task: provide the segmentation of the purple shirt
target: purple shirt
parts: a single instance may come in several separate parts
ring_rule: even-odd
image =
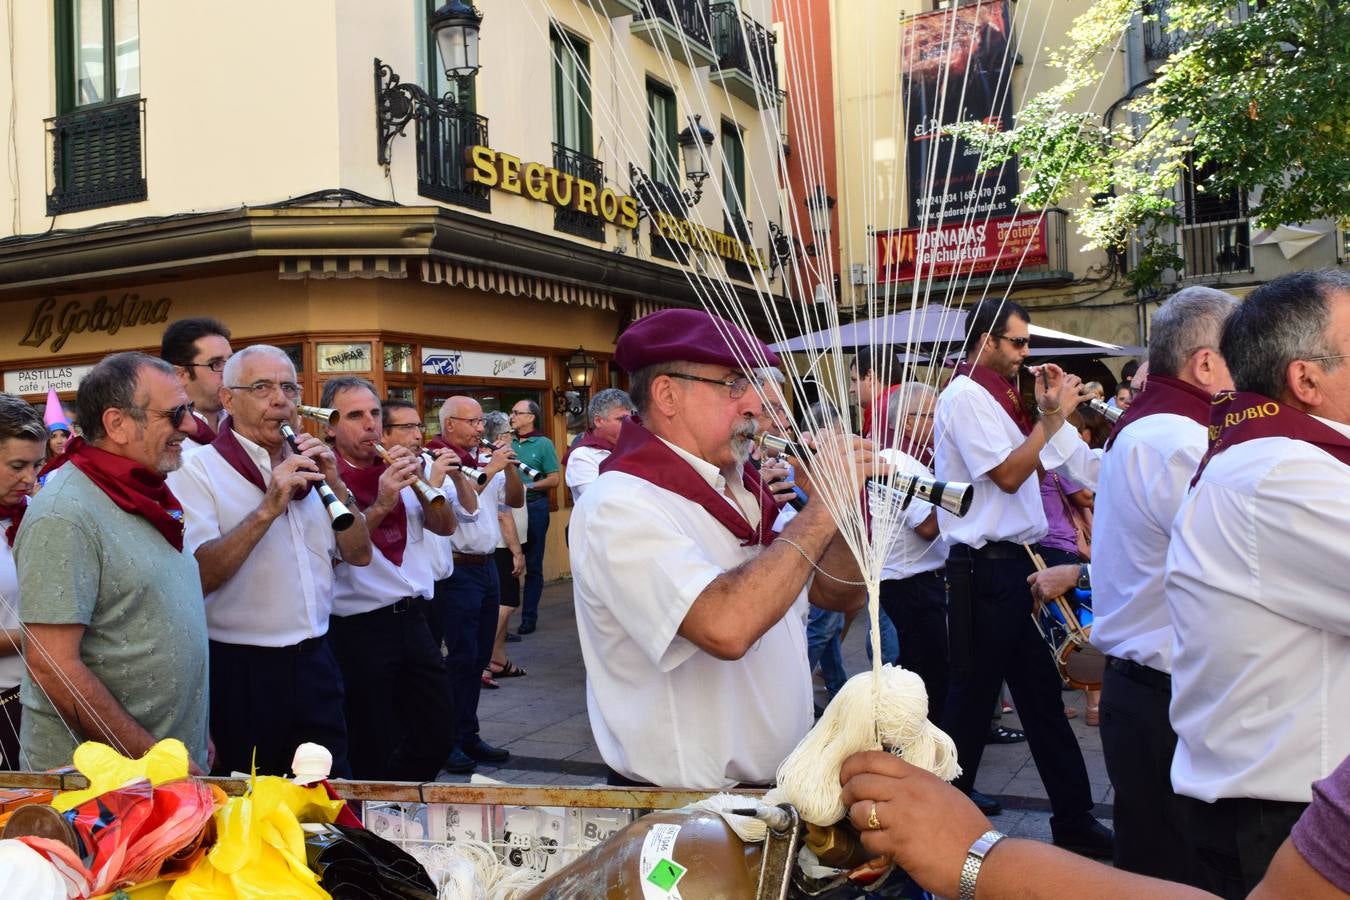
[[[1078,552],[1076,531],[1065,507],[1065,501],[1061,499],[1060,492],[1056,485],[1056,477],[1065,494],[1069,495],[1081,491],[1082,487],[1063,475],[1047,472],[1040,482],[1041,497],[1049,529],[1039,543],[1044,546],[1075,554]]]
[[[1300,854],[1313,869],[1342,891],[1350,891],[1350,822],[1350,756],[1326,778],[1312,784],[1313,798],[1311,804],[1292,828],[1291,840]]]

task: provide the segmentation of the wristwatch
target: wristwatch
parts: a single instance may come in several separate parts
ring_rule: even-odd
[[[968,851],[960,876],[958,900],[974,900],[976,893],[976,882],[984,860],[995,845],[1007,836],[996,830],[988,830],[974,841]]]
[[[1076,586],[1079,590],[1086,591],[1091,591],[1090,574],[1090,566],[1086,563],[1080,564],[1078,578]]]

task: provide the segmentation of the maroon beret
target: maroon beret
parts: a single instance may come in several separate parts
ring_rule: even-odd
[[[778,356],[757,338],[730,322],[703,311],[683,308],[663,310],[641,318],[627,329],[617,341],[614,359],[621,368],[630,373],[654,364],[674,362],[690,362],[725,366],[738,369],[749,369],[780,364]]]

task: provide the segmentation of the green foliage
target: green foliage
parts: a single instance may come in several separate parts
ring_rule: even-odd
[[[1155,289],[1164,270],[1181,266],[1171,242],[1159,238],[1159,230],[1176,221],[1171,193],[1187,165],[1215,164],[1215,174],[1199,186],[1204,192],[1259,191],[1252,213],[1261,228],[1325,218],[1350,218],[1350,12],[1335,0],[1170,0],[1165,5],[1167,38],[1179,48],[1158,68],[1156,76],[1108,122],[1070,108],[1082,108],[1097,90],[1106,62],[1118,57],[1131,21],[1141,10],[1139,0],[1099,0],[1071,26],[1070,43],[1050,59],[1064,73],[1060,83],[1032,98],[1019,114],[1016,128],[1002,134],[968,122],[951,129],[979,145],[989,168],[1016,154],[1023,179],[1022,204],[1036,209],[1053,203],[1076,209],[1078,227],[1090,246],[1122,253],[1133,237],[1142,255],[1129,277],[1132,293]],[[1156,3],[1142,13],[1157,22]]]

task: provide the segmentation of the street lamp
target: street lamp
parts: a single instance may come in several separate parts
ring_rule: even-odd
[[[563,363],[568,387],[555,389],[555,411],[560,414],[579,415],[584,408],[599,367],[596,359],[579,346]]]
[[[714,134],[701,124],[701,115],[696,114],[689,121],[689,125],[678,134],[677,141],[680,147],[686,176],[693,186],[692,203],[696,205],[701,198],[702,185],[709,175],[706,162],[711,156],[711,148],[714,142]]]
[[[479,71],[479,35],[483,16],[462,0],[451,0],[433,13],[429,21],[429,27],[439,49],[440,56],[447,76],[456,79],[472,78]]]

